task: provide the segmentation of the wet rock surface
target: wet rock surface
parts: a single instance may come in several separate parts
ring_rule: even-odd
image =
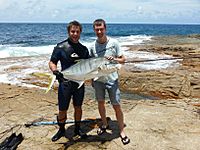
[[[165,69],[155,70],[150,70],[146,71],[142,70],[138,71],[139,70],[129,69],[125,67],[124,71],[123,68],[120,73],[121,89],[124,91],[129,91],[135,93],[141,93],[161,98],[183,98],[188,97],[193,98],[199,98],[200,84],[200,41],[198,36],[193,35],[189,36],[182,36],[160,37],[155,37],[152,41],[147,43],[144,45],[131,46],[130,49],[132,51],[143,51],[156,53],[160,54],[173,56],[172,59],[176,58],[179,63],[179,66],[170,67]],[[170,59],[169,57],[165,60]]]

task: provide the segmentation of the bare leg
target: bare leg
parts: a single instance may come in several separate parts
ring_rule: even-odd
[[[120,105],[113,105],[114,111],[115,109],[116,119],[117,119],[120,131],[120,136],[125,137],[126,136],[124,130],[124,119],[122,110]]]
[[[58,121],[61,123],[64,123],[66,120],[67,119],[66,110],[62,111],[59,111],[58,117]]]
[[[75,121],[81,121],[82,115],[82,107],[80,106],[74,106],[74,110],[75,108],[74,113],[74,117]]]
[[[105,104],[105,100],[100,100],[102,101],[98,101],[98,107],[99,113],[101,117],[103,125],[106,126],[108,125],[106,117],[106,113]]]
[[[116,116],[118,123],[120,131],[120,134],[121,140],[124,145],[129,143],[130,141],[130,140],[126,135],[124,131],[124,119],[122,110],[120,106],[121,105],[113,105],[114,111],[115,109]]]

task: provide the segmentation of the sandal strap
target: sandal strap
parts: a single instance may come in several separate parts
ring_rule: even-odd
[[[129,143],[130,143],[130,139],[126,136],[124,137],[120,136],[121,138],[122,143],[125,145]]]
[[[109,125],[105,126],[106,125],[103,125],[99,128],[104,129],[105,129],[105,130],[109,128]]]
[[[106,132],[106,129],[110,128],[109,127],[109,125],[106,126],[106,127],[102,125],[102,126],[99,127],[97,131],[97,134],[100,135]]]

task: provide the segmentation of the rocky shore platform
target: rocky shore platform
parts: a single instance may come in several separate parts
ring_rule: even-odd
[[[164,69],[154,70],[150,70],[146,71],[142,70],[139,71],[134,69],[131,70],[126,68],[121,70],[121,89],[124,91],[128,91],[132,93],[142,93],[146,95],[150,95],[164,99],[169,98],[176,98],[174,99],[183,98],[200,98],[200,93],[199,95],[200,89],[200,35],[190,35],[188,36],[178,36],[158,37],[154,37],[153,40],[142,45],[130,46],[130,51],[140,51],[172,56],[172,58],[166,58],[165,62],[166,61],[175,60],[180,64],[178,66],[170,67]],[[128,61],[134,61],[133,59]],[[150,57],[149,59],[153,61]]]

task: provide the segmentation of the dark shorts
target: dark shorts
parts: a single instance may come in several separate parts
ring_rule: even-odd
[[[85,88],[83,84],[79,89],[78,86],[79,86],[78,83],[71,81],[69,81],[69,84],[65,84],[64,82],[59,84],[58,95],[58,103],[59,109],[60,111],[67,110],[68,110],[71,99],[72,97],[73,101],[73,105],[76,106],[81,106],[83,102],[84,96],[84,94]]]

